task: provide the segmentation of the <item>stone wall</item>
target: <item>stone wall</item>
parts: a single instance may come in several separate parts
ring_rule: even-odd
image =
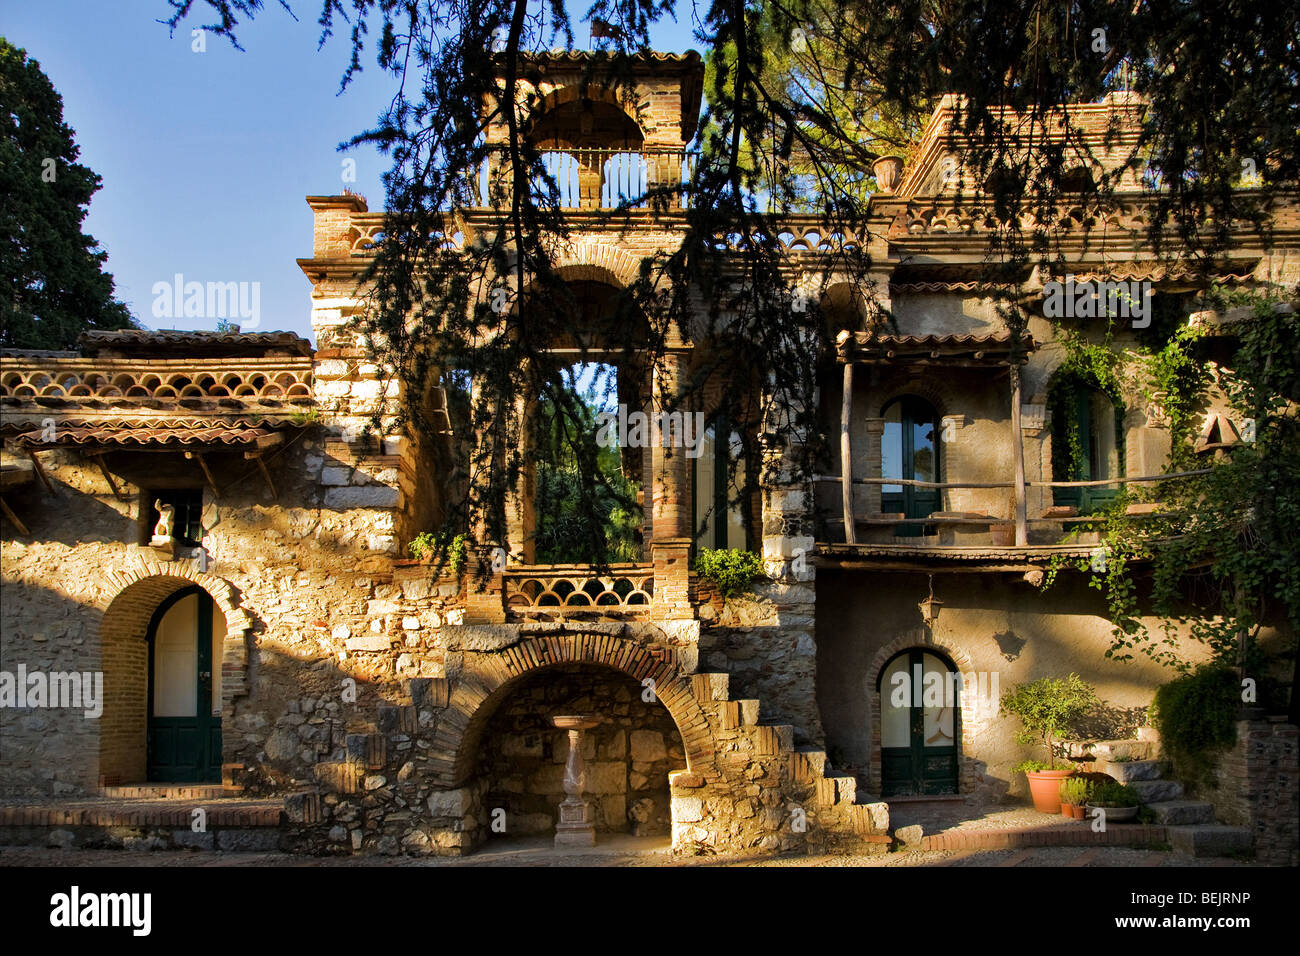
[[[1236,744],[1220,758],[1215,772],[1217,787],[1213,797],[1216,813],[1221,822],[1251,828],[1257,860],[1265,864],[1295,867],[1300,861],[1300,731],[1281,717],[1267,720],[1243,720],[1236,724]]]
[[[662,704],[645,700],[645,690],[639,682],[615,671],[564,665],[537,674],[521,682],[493,716],[484,735],[478,761],[490,814],[504,808],[505,834],[552,832],[558,815],[558,804],[564,799],[563,778],[569,747],[568,732],[555,729],[548,718],[557,714],[596,714],[602,718],[601,726],[585,732],[583,752],[587,773],[587,786],[597,830],[666,836],[671,830],[668,772],[685,768],[685,755],[679,732]]]

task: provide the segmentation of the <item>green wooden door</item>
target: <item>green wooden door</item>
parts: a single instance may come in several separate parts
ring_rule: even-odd
[[[153,615],[148,631],[149,671],[147,755],[148,779],[154,782],[185,783],[220,782],[222,745],[219,707],[214,715],[213,601],[204,589],[194,587],[183,589],[165,599]]]
[[[1078,386],[1075,391],[1072,408],[1063,410],[1064,414],[1053,418],[1053,442],[1063,449],[1071,447],[1066,417],[1071,417],[1073,426],[1077,430],[1078,444],[1072,472],[1059,480],[1086,481],[1123,477],[1124,470],[1123,414],[1103,392],[1086,386]],[[1091,514],[1108,506],[1119,493],[1119,484],[1093,487],[1053,489],[1053,504],[1075,507],[1080,515]],[[1061,456],[1054,454],[1054,462]]]
[[[904,396],[888,404],[884,411],[885,422],[882,437],[882,477],[937,482],[939,473],[937,437],[939,433],[937,413],[929,403],[914,396]],[[888,514],[903,513],[907,519],[924,518],[940,509],[940,491],[911,485],[882,485],[882,511]],[[927,532],[927,525],[908,524],[895,526],[894,535],[900,537],[922,536]]]
[[[878,686],[881,718],[881,775],[883,796],[956,794],[958,780],[959,684],[955,670],[939,656],[921,649],[912,649],[895,656],[882,672]]]

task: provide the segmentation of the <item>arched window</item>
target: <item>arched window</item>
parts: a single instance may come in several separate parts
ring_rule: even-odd
[[[908,395],[893,399],[884,409],[884,428],[882,436],[881,477],[930,482],[939,481],[938,416],[933,406],[919,397]],[[905,485],[884,484],[882,488],[882,511],[891,514],[902,513],[907,519],[924,518],[941,509],[939,490]],[[898,536],[916,536],[925,533],[925,525],[899,525],[894,533]]]
[[[961,678],[955,667],[945,658],[929,650],[914,648],[892,657],[878,676],[877,688],[880,710],[881,778],[882,796],[953,794],[957,792]]]
[[[1104,392],[1077,376],[1062,376],[1054,383],[1050,397],[1052,420],[1052,468],[1054,481],[1091,481],[1124,477],[1123,408]],[[1091,487],[1053,488],[1053,502],[1059,506],[1073,506],[1083,515],[1102,509],[1117,496],[1119,484]]]

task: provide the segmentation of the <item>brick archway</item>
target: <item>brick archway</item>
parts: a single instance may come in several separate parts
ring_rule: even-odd
[[[253,622],[247,611],[239,607],[239,594],[235,586],[223,578],[198,571],[182,563],[144,561],[130,569],[106,573],[113,597],[101,608],[97,628],[106,698],[99,728],[99,773],[105,780],[127,783],[146,779],[148,652],[146,637],[150,619],[162,601],[179,590],[196,585],[208,593],[226,622],[226,634],[221,661],[222,683],[222,719],[234,717],[234,699],[247,694],[247,633]]]
[[[653,680],[656,697],[672,717],[683,742],[688,771],[709,775],[716,773],[716,749],[708,721],[670,649],[647,647],[634,641],[596,633],[561,633],[527,638],[501,651],[467,654],[464,671],[454,684],[433,745],[441,760],[434,764],[435,785],[449,789],[464,785],[474,773],[480,737],[498,706],[524,677],[546,667],[564,663],[582,663],[614,669],[640,681]]]

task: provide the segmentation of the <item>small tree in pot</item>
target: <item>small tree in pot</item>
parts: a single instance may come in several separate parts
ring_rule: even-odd
[[[1059,787],[1061,780],[1073,773],[1075,768],[1071,765],[1057,768],[1056,748],[1069,726],[1097,706],[1098,701],[1093,687],[1072,672],[1064,679],[1044,677],[1035,681],[1018,685],[1001,698],[1001,712],[1020,718],[1023,728],[1016,736],[1017,741],[1024,744],[1040,743],[1046,747],[1047,762],[1027,761],[1012,769],[1026,772],[1035,808],[1041,812],[1056,814],[1060,811]]]

